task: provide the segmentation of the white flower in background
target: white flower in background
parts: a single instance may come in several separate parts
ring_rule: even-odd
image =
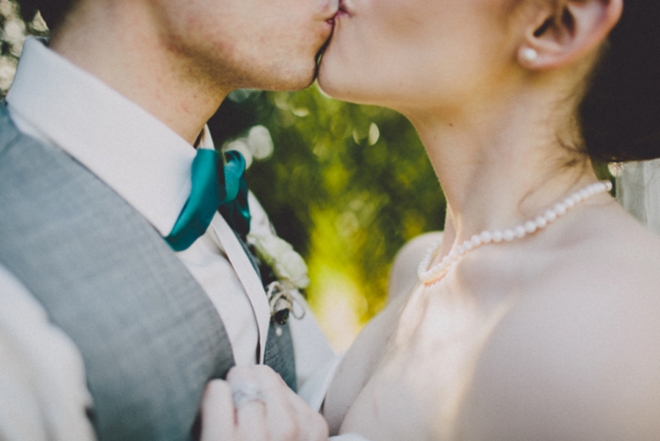
[[[253,96],[262,92],[260,90],[250,89],[238,89],[229,93],[228,98],[233,102],[237,103],[241,103]]]
[[[4,96],[11,85],[13,80],[17,64],[17,60],[22,50],[22,46],[26,36],[25,24],[20,20],[16,3],[8,0],[0,0],[0,21],[4,24],[0,30],[0,39],[2,43],[7,45],[8,51],[0,56],[0,97]]]
[[[253,161],[253,156],[250,150],[247,142],[247,138],[240,138],[228,142],[223,146],[222,151],[224,152],[233,150],[241,153],[245,160],[246,164],[246,170],[250,167]]]
[[[4,16],[8,16],[15,13],[15,6],[11,1],[7,0],[0,0],[0,14]]]
[[[247,239],[250,244],[254,246],[258,257],[270,266],[278,280],[285,283],[288,282],[296,289],[303,289],[308,287],[310,282],[308,276],[307,267],[303,259],[293,248],[290,244],[277,236],[272,234],[256,234],[250,233]]]
[[[274,144],[272,138],[268,129],[261,125],[250,128],[247,136],[238,138],[228,142],[223,146],[222,150],[225,151],[233,150],[241,153],[245,159],[246,163],[246,168],[250,167],[254,160],[264,160],[271,156],[274,150]]]
[[[4,93],[8,90],[12,83],[15,74],[17,63],[15,59],[8,57],[0,57],[0,92]]]
[[[274,150],[274,144],[270,133],[268,129],[262,125],[258,125],[251,128],[248,135],[248,146],[255,159],[260,160],[266,159],[272,155]]]
[[[8,19],[5,23],[3,28],[2,35],[3,40],[13,45],[22,45],[22,44],[26,37],[26,31],[25,24],[21,19],[12,17]],[[20,55],[20,51],[19,53],[14,55]]]
[[[376,144],[380,138],[380,131],[377,124],[373,123],[372,122],[369,129],[368,142],[370,146],[372,146]]]

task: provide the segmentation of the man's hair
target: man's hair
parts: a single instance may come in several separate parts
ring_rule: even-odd
[[[22,18],[27,22],[32,22],[38,10],[40,12],[42,17],[51,30],[57,27],[66,14],[72,6],[75,0],[17,0]]]

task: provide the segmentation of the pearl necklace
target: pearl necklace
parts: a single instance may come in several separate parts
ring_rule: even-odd
[[[427,286],[431,285],[442,279],[453,265],[467,253],[481,246],[493,243],[510,242],[516,239],[520,239],[539,230],[543,229],[548,225],[556,220],[578,204],[598,194],[612,191],[612,182],[605,181],[592,184],[572,194],[563,201],[556,204],[544,214],[517,226],[513,228],[508,228],[504,230],[484,231],[459,245],[453,247],[450,253],[443,258],[441,262],[428,269],[435,251],[440,246],[441,242],[435,243],[427,252],[418,269],[418,279]]]

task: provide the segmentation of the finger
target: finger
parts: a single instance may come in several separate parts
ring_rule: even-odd
[[[266,405],[260,401],[252,401],[242,405],[236,410],[237,424],[237,431],[240,440],[266,440],[270,439],[266,415]]]
[[[265,394],[269,404],[266,410],[266,416],[268,427],[271,437],[275,441],[297,441],[301,435],[301,415],[296,411],[287,398],[286,387],[278,384],[276,387],[271,386]]]
[[[300,431],[299,417],[291,405],[289,393],[292,393],[278,374],[269,367],[260,365],[251,367],[247,370],[237,371],[232,376],[230,382],[239,382],[249,378],[259,386],[265,405],[263,416],[264,430],[266,430],[270,439],[274,441],[294,441],[298,439]],[[242,417],[243,413],[241,408],[238,414]]]
[[[266,415],[267,400],[263,395],[263,386],[260,379],[255,375],[251,367],[237,367],[230,370],[227,376],[227,381],[233,392],[238,405],[235,410],[237,424],[236,429],[240,439],[249,440],[261,440],[269,439]],[[241,390],[250,390],[255,387],[259,392],[259,399],[244,399],[240,398]]]
[[[234,439],[235,433],[235,415],[230,386],[227,382],[220,380],[212,380],[207,386],[204,395],[201,408],[202,429],[201,430],[201,441],[206,441],[229,440]]]
[[[314,413],[301,398],[294,393],[283,380],[281,376],[268,367],[262,366],[255,369],[261,380],[264,387],[264,395],[268,403],[267,412],[267,419],[273,440],[281,441],[294,441],[300,439],[310,440],[309,435],[302,428],[308,424],[302,424],[307,418],[313,418]]]
[[[237,412],[239,419],[239,432],[250,439],[259,439],[255,431],[259,433],[267,433],[268,438],[277,441],[292,441],[305,439],[305,441],[328,440],[328,427],[325,419],[312,409],[297,395],[289,388],[279,375],[267,366],[253,366],[248,368],[239,368],[232,370],[228,376],[228,380],[232,387],[240,388],[248,382],[257,386],[260,390],[264,405],[264,419],[259,418],[262,414],[254,415],[255,408],[241,406]],[[244,421],[252,421],[251,425],[245,425]]]
[[[329,436],[329,430],[327,422],[321,414],[313,409],[298,395],[288,388],[287,397],[290,405],[297,416],[299,426],[300,438],[306,441],[326,441]]]

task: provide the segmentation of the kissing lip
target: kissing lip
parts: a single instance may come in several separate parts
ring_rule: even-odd
[[[324,22],[325,21],[329,23],[332,23],[338,12],[340,5],[339,7],[339,3],[337,0],[333,0],[333,1],[328,2],[327,6],[328,6],[329,11],[326,11]]]
[[[339,3],[339,7],[337,12],[337,16],[347,15],[350,16],[352,15],[350,7],[347,3],[349,3],[345,0],[340,0]]]

